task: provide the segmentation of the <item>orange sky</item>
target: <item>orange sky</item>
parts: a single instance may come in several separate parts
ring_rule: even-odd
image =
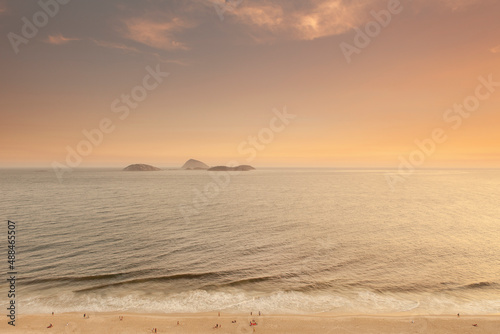
[[[102,142],[92,146],[90,154],[81,157],[77,167],[106,166],[120,167],[133,163],[148,163],[162,167],[182,165],[188,158],[200,159],[210,165],[226,164],[230,159],[257,166],[382,167],[397,168],[401,157],[408,157],[417,147],[414,141],[430,138],[434,128],[442,128],[447,137],[425,161],[421,167],[500,167],[500,85],[455,129],[443,118],[446,110],[474,95],[481,76],[500,83],[500,2],[492,0],[426,0],[400,1],[401,12],[391,15],[391,21],[348,61],[341,50],[341,43],[353,44],[357,29],[364,31],[376,12],[388,10],[390,1],[343,1],[339,0],[289,1],[178,1],[173,2],[91,1],[59,4],[57,13],[32,37],[13,47],[12,38],[22,38],[23,16],[33,23],[33,16],[42,10],[39,3],[0,0],[1,55],[0,60],[0,167],[50,167],[55,161],[65,165],[69,148],[75,150],[86,138],[82,131],[98,128],[102,119],[110,119],[115,130],[103,134]],[[142,84],[148,68],[170,73],[122,120],[110,105]],[[248,138],[258,136],[275,116],[273,108],[282,111],[285,106],[289,114],[297,115],[270,142],[255,150],[255,158],[237,147],[252,148]],[[157,83],[152,77],[147,84]]]

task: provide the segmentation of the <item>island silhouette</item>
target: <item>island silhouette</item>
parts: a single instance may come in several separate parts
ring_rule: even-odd
[[[218,166],[210,167],[206,164],[198,160],[194,159],[190,159],[180,168],[187,170],[197,170],[220,171],[247,171],[254,170],[255,168],[249,165],[241,165],[232,167],[228,166]]]
[[[183,166],[181,167],[182,169],[191,170],[204,170],[209,169],[209,166],[202,162],[198,160],[194,159],[189,159],[189,160],[185,162]]]
[[[160,168],[145,164],[132,164],[122,169],[125,171],[158,171],[162,170]]]
[[[217,166],[211,167],[201,161],[194,159],[188,159],[180,169],[187,170],[196,170],[219,171],[246,171],[255,170],[255,168],[249,165],[229,166]],[[163,170],[157,167],[151,165],[145,164],[131,164],[123,169],[123,171],[158,171]]]
[[[255,170],[255,168],[249,165],[241,165],[233,167],[223,166],[215,166],[208,169],[208,171],[246,171]]]

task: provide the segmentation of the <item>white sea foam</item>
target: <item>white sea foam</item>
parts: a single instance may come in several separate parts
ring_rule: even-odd
[[[299,314],[324,312],[345,313],[365,313],[370,314],[404,312],[423,314],[451,314],[459,312],[463,314],[486,314],[498,312],[500,308],[500,300],[492,300],[470,301],[455,299],[449,296],[423,296],[409,295],[384,295],[366,291],[351,296],[319,293],[309,294],[301,292],[278,292],[259,296],[255,296],[242,291],[238,292],[209,292],[201,290],[196,290],[165,296],[151,296],[132,294],[117,296],[77,295],[70,293],[60,294],[56,296],[34,297],[25,298],[20,301],[21,313],[80,312],[102,312],[119,310],[133,312],[172,313],[191,313],[217,311],[241,313],[261,311],[268,314]]]

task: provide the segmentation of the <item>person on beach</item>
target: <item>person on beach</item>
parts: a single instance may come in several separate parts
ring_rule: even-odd
[[[46,328],[52,328],[54,326],[50,323],[48,327]]]

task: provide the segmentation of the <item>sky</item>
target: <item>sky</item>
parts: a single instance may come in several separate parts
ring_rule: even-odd
[[[36,1],[0,0],[0,167],[123,167],[133,163],[145,163],[161,167],[180,166],[190,157],[212,165],[222,165],[236,162],[261,167],[323,167],[396,168],[406,161],[420,168],[448,167],[457,168],[500,168],[500,1],[492,0],[311,0],[280,0],[274,1],[248,0],[116,1],[46,0]]]

